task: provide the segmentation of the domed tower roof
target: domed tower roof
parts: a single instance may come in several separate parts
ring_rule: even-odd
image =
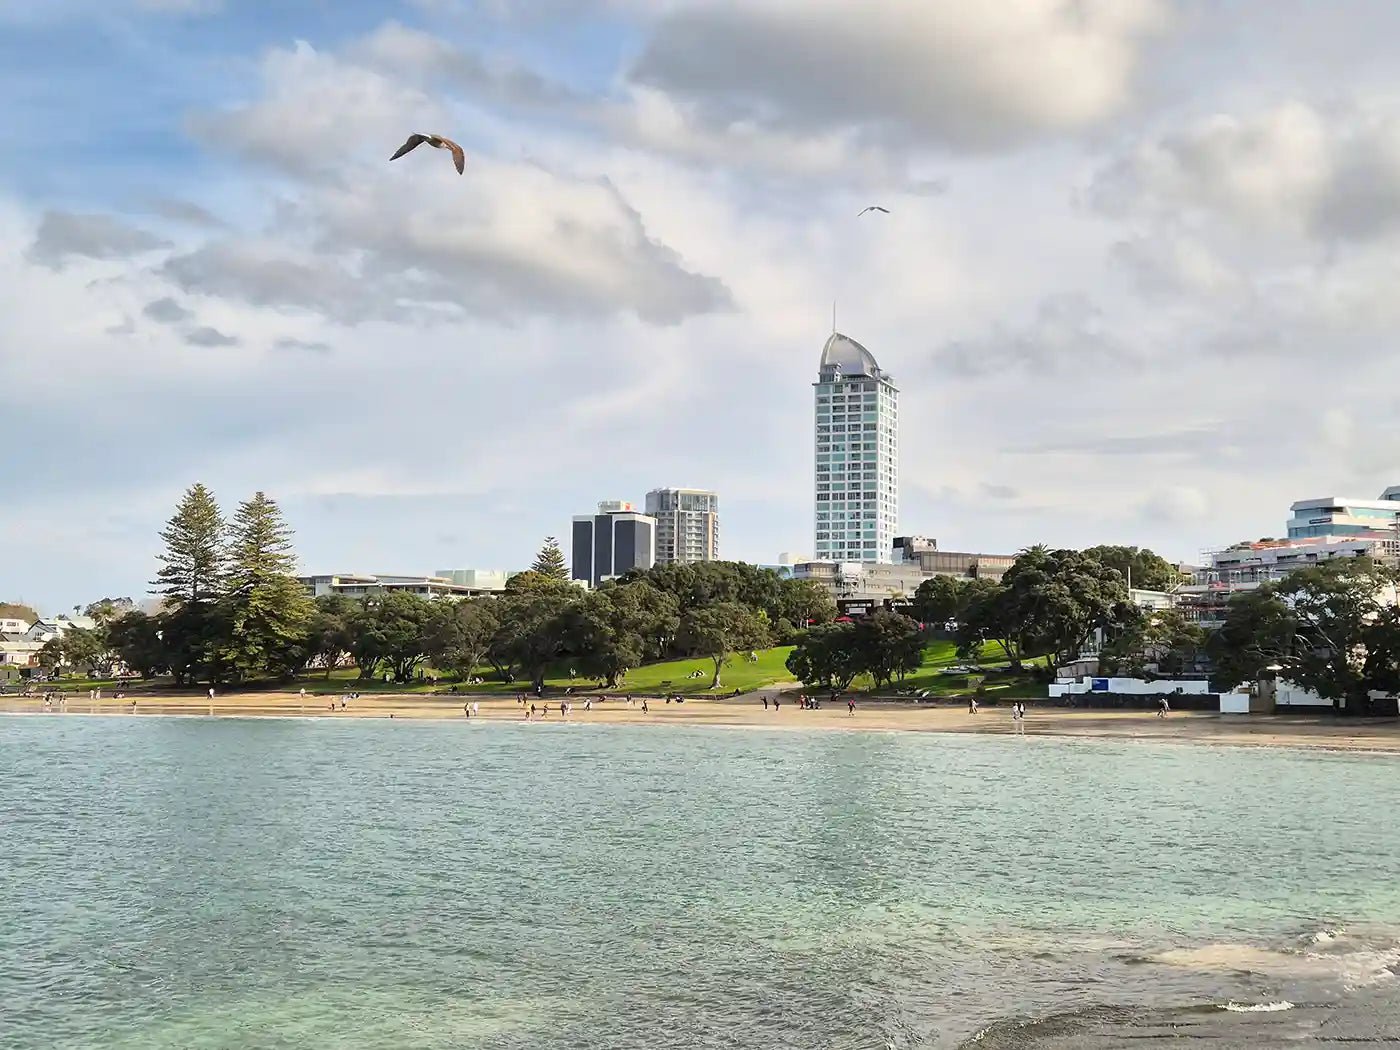
[[[818,372],[822,381],[829,381],[837,373],[846,378],[859,376],[884,379],[884,375],[872,353],[862,345],[844,334],[833,332],[824,347]]]

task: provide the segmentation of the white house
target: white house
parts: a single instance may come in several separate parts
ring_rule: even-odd
[[[83,616],[69,616],[61,615],[53,618],[42,618],[34,622],[22,635],[27,640],[37,642],[41,645],[56,636],[60,636],[68,630],[75,628],[86,630],[93,630],[98,626],[94,618]]]
[[[30,621],[18,618],[6,617],[0,617],[0,635],[24,634],[31,626]]]

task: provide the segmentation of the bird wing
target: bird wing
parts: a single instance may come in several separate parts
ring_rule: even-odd
[[[462,147],[453,141],[444,138],[441,141],[451,152],[454,164],[459,174],[464,173],[465,156]]]
[[[403,145],[391,156],[390,160],[396,160],[412,150],[422,143],[427,141],[427,137],[421,134],[416,133],[409,136]]]

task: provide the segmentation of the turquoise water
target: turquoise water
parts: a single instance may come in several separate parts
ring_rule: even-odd
[[[788,1047],[954,1047],[996,1021],[1107,1006],[1170,1007],[1285,994],[1361,1004],[1393,978],[1400,951],[1400,764],[1384,758],[1261,750],[845,732],[798,733],[567,725],[51,716],[0,719],[0,1043],[3,1048],[339,1048]],[[1248,966],[1215,955],[1262,949]],[[1197,949],[1186,964],[1159,954],[1171,948]]]

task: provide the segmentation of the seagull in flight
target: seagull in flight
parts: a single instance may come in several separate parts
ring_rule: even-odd
[[[426,143],[436,148],[444,148],[451,151],[454,164],[458,173],[463,173],[465,161],[464,151],[461,146],[449,139],[438,135],[413,133],[391,157],[391,161],[399,158],[411,151],[421,144]]]
[[[887,208],[880,206],[868,206],[858,214],[862,216],[868,212],[873,211],[878,211],[889,215],[889,211]]]

